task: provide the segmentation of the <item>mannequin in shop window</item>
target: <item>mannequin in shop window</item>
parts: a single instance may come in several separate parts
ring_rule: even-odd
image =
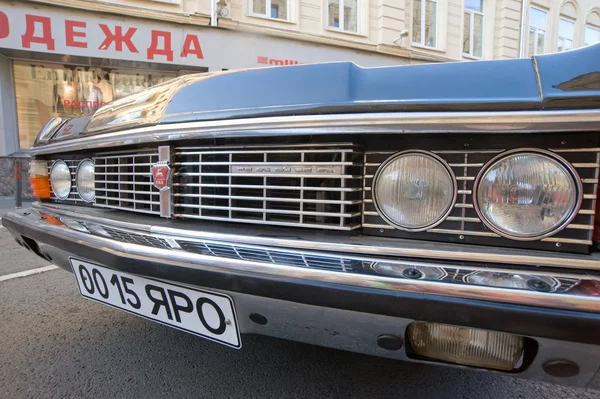
[[[103,78],[99,78],[98,77],[99,81],[93,85],[100,90],[103,103],[108,103],[113,101],[113,86],[110,82],[110,78],[109,74],[105,74]]]

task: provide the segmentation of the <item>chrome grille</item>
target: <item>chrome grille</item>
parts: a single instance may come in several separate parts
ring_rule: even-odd
[[[361,149],[351,144],[315,144],[311,145],[286,145],[284,150],[281,146],[237,147],[214,149],[193,147],[179,148],[175,150],[174,199],[174,210],[177,217],[265,224],[348,230],[360,227],[362,155]]]
[[[160,214],[160,206],[159,191],[153,185],[151,168],[158,160],[158,152],[145,153],[135,154],[118,154],[97,156],[93,158],[95,165],[95,178],[96,200],[95,205],[99,207],[119,209],[151,214]]]
[[[473,194],[473,185],[478,173],[487,162],[503,150],[475,150],[471,151],[459,150],[431,151],[445,160],[454,171],[458,193],[456,204],[446,220],[427,232],[445,235],[453,235],[461,239],[465,236],[476,236],[503,239],[484,225],[474,209]],[[600,148],[583,148],[581,149],[550,149],[570,162],[577,171],[582,180],[583,188],[583,202],[578,215],[566,228],[553,236],[540,241],[558,244],[574,244],[591,245],[593,228],[600,161]],[[390,151],[374,151],[365,153],[364,164],[363,227],[382,230],[395,230],[392,226],[388,225],[379,215],[373,203],[371,188],[374,174],[381,163],[396,152]],[[412,238],[417,237],[419,233],[413,233]]]
[[[190,252],[204,255],[259,262],[290,266],[303,267],[327,270],[349,272],[355,272],[362,271],[363,267],[363,261],[355,259],[348,259],[340,257],[331,257],[300,252],[280,251],[260,247],[240,246],[218,243],[178,240],[177,243],[183,250]]]
[[[68,166],[71,173],[72,182],[71,185],[71,191],[66,199],[62,201],[69,202],[77,202],[86,203],[78,194],[76,183],[76,174],[77,168],[81,160],[69,160],[63,159]],[[51,185],[50,173],[52,166],[56,160],[51,160],[47,162],[49,180]],[[52,190],[50,190],[51,200],[61,201],[57,198]]]

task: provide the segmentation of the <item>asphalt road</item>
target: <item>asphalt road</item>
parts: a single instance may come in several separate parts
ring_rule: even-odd
[[[567,388],[478,372],[404,363],[259,336],[242,336],[243,350],[237,351],[81,298],[72,275],[60,269],[29,276],[0,281],[0,398],[180,398],[503,398],[600,398],[600,392]],[[21,271],[49,265],[13,243],[5,228],[0,228],[0,278]]]

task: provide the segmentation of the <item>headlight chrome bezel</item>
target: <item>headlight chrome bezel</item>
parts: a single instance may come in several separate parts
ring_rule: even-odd
[[[67,162],[61,159],[56,159],[53,163],[50,169],[49,177],[50,179],[50,187],[56,199],[60,200],[64,200],[68,199],[72,191],[72,183],[73,185],[71,170]],[[69,172],[69,190],[66,196],[60,196],[55,188],[55,179],[52,179],[52,173],[54,169],[58,164],[64,164]]]
[[[456,203],[458,192],[458,188],[455,175],[451,168],[444,159],[429,151],[414,149],[396,152],[390,156],[383,162],[379,166],[373,177],[371,189],[373,204],[379,216],[391,226],[402,231],[417,232],[421,232],[429,230],[444,222],[453,209]],[[425,226],[412,228],[401,225],[387,216],[379,206],[377,198],[376,189],[378,181],[387,165],[399,158],[410,154],[415,154],[427,157],[440,164],[448,175],[451,185],[451,199],[447,208],[436,221]]]
[[[75,178],[75,184],[77,188],[77,193],[80,199],[87,203],[93,203],[95,200],[95,188],[94,190],[94,194],[92,199],[90,200],[85,198],[81,195],[81,191],[79,187],[79,173],[82,165],[86,162],[87,162],[91,163],[93,167],[95,166],[94,162],[91,158],[86,158],[81,161],[78,165],[76,169]]]
[[[484,225],[492,231],[502,237],[518,241],[536,241],[556,234],[561,231],[572,222],[577,215],[582,205],[583,199],[583,187],[581,179],[576,169],[565,159],[554,152],[537,148],[520,148],[502,152],[487,162],[480,170],[475,180],[473,187],[473,201],[474,209]],[[479,205],[478,193],[480,184],[485,175],[492,167],[506,158],[517,154],[521,155],[530,154],[537,155],[548,159],[557,163],[565,169],[573,181],[575,189],[575,204],[568,217],[556,227],[550,230],[535,235],[529,234],[523,234],[507,233],[496,227],[489,221]]]

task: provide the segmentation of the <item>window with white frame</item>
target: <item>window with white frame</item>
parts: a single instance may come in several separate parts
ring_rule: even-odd
[[[463,36],[463,53],[469,56],[479,58],[483,58],[484,12],[484,0],[465,0],[465,2]]]
[[[529,34],[529,56],[539,54],[543,54],[545,51],[545,40],[547,21],[547,12],[541,9],[534,7],[530,7]]]
[[[558,35],[557,48],[559,52],[570,50],[573,48],[574,33],[574,29],[575,23],[571,20],[560,16],[558,27]]]
[[[600,28],[589,25],[585,28],[584,46],[585,45],[589,45],[600,42]]]
[[[250,5],[251,15],[261,16],[274,19],[287,20],[289,19],[288,10],[288,0],[250,0]]]
[[[328,28],[338,29],[344,31],[358,33],[358,0],[328,0],[327,7],[327,23]]]
[[[412,43],[434,48],[437,46],[437,21],[438,5],[437,0],[413,0],[413,22]]]

